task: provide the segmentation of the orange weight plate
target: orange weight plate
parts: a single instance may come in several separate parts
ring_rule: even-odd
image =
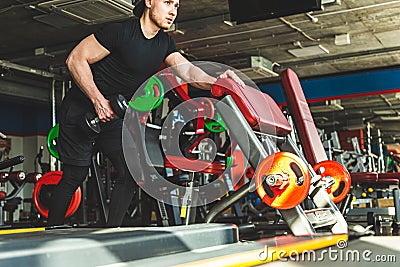
[[[289,209],[298,205],[307,197],[310,186],[310,174],[305,163],[297,156],[288,152],[279,152],[269,156],[262,161],[258,167],[255,174],[256,189],[260,197],[264,203],[274,208],[281,209]]]
[[[334,203],[337,203],[341,201],[346,197],[350,190],[351,184],[351,177],[348,171],[343,165],[338,162],[330,160],[326,160],[316,164],[313,168],[317,174],[321,175],[321,180],[325,177],[332,177],[334,180],[334,184],[327,188],[327,192]]]

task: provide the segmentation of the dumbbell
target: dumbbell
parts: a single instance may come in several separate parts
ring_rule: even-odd
[[[9,173],[7,172],[0,172],[0,183],[4,183],[8,181],[8,179]]]
[[[36,183],[42,176],[42,174],[37,172],[32,172],[34,173],[28,173],[26,176],[26,180],[31,183]]]
[[[164,95],[164,87],[161,81],[155,76],[151,76],[147,81],[139,90],[139,94],[135,94],[135,98],[128,102],[122,95],[118,95],[110,99],[110,104],[114,112],[119,118],[123,118],[128,107],[128,105],[133,109],[142,112],[146,112],[154,109],[158,107],[162,102]],[[99,119],[95,114],[91,113],[85,113],[85,127],[91,130],[91,133],[95,133],[97,134],[101,132],[101,123]]]
[[[110,104],[113,110],[117,117],[122,118],[124,118],[123,117],[128,106],[128,103],[124,96],[120,95],[118,95],[110,99]],[[92,132],[97,134],[101,132],[101,123],[100,119],[94,114],[89,112],[85,114],[85,126],[87,126]]]
[[[23,182],[25,180],[26,176],[25,172],[21,171],[12,171],[14,172],[10,172],[8,178],[11,181],[19,182]]]

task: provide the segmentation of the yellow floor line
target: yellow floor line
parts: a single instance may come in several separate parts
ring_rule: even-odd
[[[10,229],[0,230],[0,235],[10,234],[21,233],[27,233],[36,232],[45,231],[45,227],[40,227],[36,228],[32,228],[14,229]]]
[[[307,251],[315,250],[335,245],[339,242],[348,240],[348,236],[344,234],[342,235],[334,235],[303,241],[273,247],[269,247],[265,251],[266,255],[259,255],[265,252],[259,249],[217,257],[214,258],[174,265],[175,267],[192,266],[213,266],[211,267],[222,266],[237,267],[254,266],[284,258],[289,256],[292,251],[296,251],[296,253],[300,253]]]

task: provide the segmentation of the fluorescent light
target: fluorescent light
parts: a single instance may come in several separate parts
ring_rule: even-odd
[[[229,26],[233,27],[234,25],[234,23],[228,20],[223,20],[223,23]]]
[[[392,110],[374,110],[373,113],[375,115],[381,115],[379,116],[386,115],[396,115],[397,113],[396,111]]]
[[[352,42],[350,42],[350,37],[349,33],[345,33],[347,34],[343,34],[335,35],[335,45],[341,46],[342,45],[348,45]]]
[[[400,121],[400,116],[378,116],[378,117],[371,119],[371,121],[378,122],[387,122],[396,121]]]
[[[310,109],[312,113],[319,113],[326,112],[337,111],[344,110],[344,107],[339,104],[335,103],[330,103],[332,104],[317,106],[310,106]]]
[[[313,12],[308,12],[307,14],[306,12],[306,16],[313,22],[311,23],[317,23],[319,21],[318,18],[314,17],[311,13]]]
[[[327,54],[330,52],[326,48],[321,45],[316,45],[314,46],[310,46],[301,48],[291,49],[290,49],[287,51],[296,57],[305,57],[319,55],[323,54]]]

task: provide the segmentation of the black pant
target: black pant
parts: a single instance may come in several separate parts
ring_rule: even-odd
[[[93,105],[79,89],[73,87],[64,99],[61,107],[60,118],[60,132],[57,143],[61,160],[63,163],[63,175],[61,180],[53,192],[49,212],[48,225],[61,225],[64,221],[64,216],[74,193],[86,178],[91,160],[94,142],[99,147],[100,151],[104,153],[111,161],[117,171],[118,177],[114,177],[116,181],[111,198],[110,209],[107,224],[109,226],[120,226],[122,222],[124,215],[132,199],[135,190],[137,186],[126,165],[124,158],[122,146],[122,127],[123,123],[122,119],[116,119],[106,123],[102,124],[101,133],[97,135],[88,134],[82,127],[85,127],[84,117],[85,113],[89,111],[94,112]],[[140,165],[139,160],[135,158],[135,171],[140,169]]]
[[[135,180],[131,176],[127,168],[124,160],[122,151],[118,151],[107,155],[116,169],[118,175],[116,178],[112,194],[107,223],[107,227],[116,227],[121,225],[125,214],[132,200],[132,198],[137,187]],[[64,164],[62,169],[63,173],[62,179],[53,191],[49,209],[48,226],[61,225],[64,223],[65,214],[68,208],[73,195],[76,190],[86,178],[88,171],[88,167],[77,166]]]

